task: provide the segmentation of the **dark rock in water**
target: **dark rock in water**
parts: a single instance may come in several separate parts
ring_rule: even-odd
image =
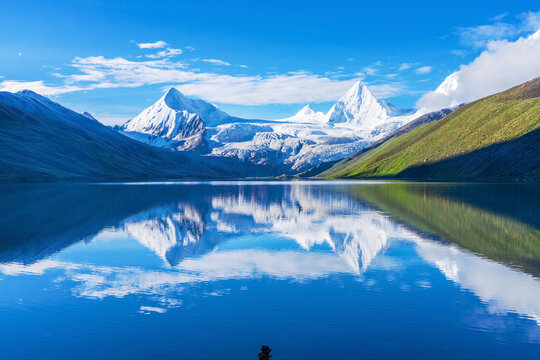
[[[271,354],[270,356],[271,348],[265,345],[264,344],[261,348],[261,352],[258,355],[258,359],[261,360],[267,360],[273,357],[272,356]]]

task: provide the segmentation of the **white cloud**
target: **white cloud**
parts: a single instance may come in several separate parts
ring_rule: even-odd
[[[511,42],[504,40],[489,42],[486,50],[470,63],[466,65],[462,65],[458,71],[450,76],[437,90],[426,94],[418,101],[418,107],[432,110],[457,105],[464,102],[468,102],[505,90],[534,78],[540,76],[540,30],[530,36]]]
[[[167,48],[167,49],[160,51],[155,54],[150,54],[145,56],[149,58],[156,59],[170,57],[176,56],[182,54],[183,51],[180,49],[171,48]]]
[[[73,83],[76,82],[95,82],[100,81],[105,79],[105,74],[104,74],[100,71],[98,71],[89,69],[83,74],[77,74],[69,76],[69,82]]]
[[[204,77],[194,82],[178,85],[179,90],[188,95],[195,95],[213,102],[244,105],[287,104],[333,101],[340,97],[355,81],[354,79],[341,81],[317,75],[298,74],[275,75],[266,77],[260,76],[237,76],[206,74],[199,74]]]
[[[117,87],[135,87],[152,84],[183,81],[191,81],[196,79],[199,74],[189,71],[182,70],[186,67],[184,64],[166,59],[143,61],[133,61],[122,58],[113,58],[109,59],[102,56],[97,57],[75,58],[71,65],[85,74],[97,71],[103,74],[105,78],[101,82],[89,85],[88,88]]]
[[[474,27],[462,27],[458,28],[458,33],[461,43],[466,46],[476,48],[481,48],[485,46],[489,40],[502,39],[517,35],[518,29],[513,25],[505,23],[496,23],[491,25],[482,25]]]
[[[451,53],[456,56],[465,56],[466,54],[467,53],[463,50],[457,49],[453,49],[452,51],[451,49]]]
[[[491,18],[492,24],[482,25],[471,27],[457,27],[457,33],[461,43],[466,46],[478,49],[486,46],[489,41],[506,39],[532,32],[540,28],[540,12],[526,12],[516,16],[517,23],[502,22],[507,14],[501,14]]]
[[[334,77],[345,76],[350,76],[345,74],[344,73],[344,67],[339,66],[341,67],[337,67],[335,71],[328,71],[323,74],[326,76]]]
[[[411,68],[411,64],[407,63],[402,63],[399,68],[398,70],[401,71],[407,70],[407,69]]]
[[[42,95],[59,95],[72,92],[84,90],[84,88],[78,86],[64,85],[57,86],[55,85],[48,85],[43,81],[27,81],[9,80],[5,80],[0,82],[0,91],[15,92],[27,89],[34,91]]]
[[[136,44],[139,48],[144,49],[156,49],[165,47],[168,44],[165,42],[160,40],[152,43],[138,43]]]
[[[493,22],[497,22],[500,21],[505,18],[508,14],[508,12],[504,12],[506,13],[499,14],[490,18],[489,20]]]
[[[137,61],[120,58],[106,58],[101,56],[74,59],[71,66],[79,70],[79,74],[65,75],[64,84],[58,85],[50,85],[40,81],[19,81],[7,80],[0,83],[0,90],[11,91],[30,89],[44,95],[56,95],[70,92],[106,88],[136,87],[155,84],[164,84],[175,85],[187,95],[199,96],[207,101],[243,105],[259,105],[280,103],[284,104],[333,101],[338,98],[354,83],[355,79],[339,80],[304,72],[296,72],[284,74],[247,76],[243,75],[229,75],[199,72],[194,69],[187,69],[185,64],[166,58],[154,60]]]
[[[372,67],[365,67],[363,70],[366,74],[371,76],[376,75],[377,71],[378,70]]]
[[[379,98],[387,98],[395,96],[404,92],[405,88],[403,84],[399,83],[393,83],[391,84],[384,84],[368,85],[369,89],[372,93],[374,95]]]
[[[214,64],[217,65],[228,66],[232,65],[230,63],[219,59],[202,59],[201,61]]]
[[[536,30],[540,29],[540,11],[536,12],[525,12],[518,16],[519,19],[521,19],[521,27],[524,32],[536,31]]]
[[[422,66],[424,67],[420,67],[416,69],[415,68],[415,73],[420,74],[427,74],[431,72],[432,68],[431,66]]]
[[[380,69],[383,65],[384,64],[380,61],[378,61],[376,62],[363,68],[362,71],[363,72],[367,75],[370,76],[374,76],[378,75]]]
[[[166,86],[175,86],[188,96],[197,96],[209,102],[244,105],[289,104],[327,102],[337,100],[355,81],[364,77],[364,73],[350,74],[319,75],[303,71],[258,75],[230,74],[221,74],[210,72],[202,72],[183,63],[172,60],[169,54],[178,53],[182,50],[168,48],[144,60],[140,59],[134,60],[122,58],[106,58],[102,56],[76,57],[69,65],[75,69],[76,73],[60,72],[55,73],[61,84],[53,84],[42,81],[28,81],[6,80],[0,83],[0,90],[11,91],[29,89],[44,95],[58,95],[70,92],[109,88],[125,88],[159,84]],[[381,97],[393,96],[404,89],[400,83],[370,85],[374,95]],[[212,63],[229,64],[222,60],[212,59],[204,59]],[[371,67],[382,66],[379,61]]]

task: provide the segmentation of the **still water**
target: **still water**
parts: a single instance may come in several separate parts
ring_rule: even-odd
[[[0,358],[13,359],[256,359],[261,345],[270,345],[274,359],[522,359],[540,358],[540,187],[533,185],[444,184],[365,182],[196,182],[149,184],[96,184],[0,185]]]

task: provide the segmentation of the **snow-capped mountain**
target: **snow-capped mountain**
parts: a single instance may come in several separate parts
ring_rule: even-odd
[[[381,134],[387,134],[401,126],[405,123],[400,117],[413,114],[411,110],[405,110],[399,109],[387,102],[378,100],[365,85],[360,82],[356,82],[333,106],[327,114],[328,122],[332,124],[351,127],[358,131],[363,138],[379,138]]]
[[[98,120],[92,115],[88,112],[84,111],[82,115],[87,118],[89,119],[97,122]]]
[[[449,95],[458,88],[459,84],[459,72],[455,72],[446,77],[445,79],[437,88],[434,93],[445,95]]]
[[[121,128],[125,134],[137,140],[149,143],[151,145],[179,150],[204,149],[203,136],[208,125],[221,123],[231,117],[216,107],[202,100],[187,98],[174,88],[172,88],[155,103],[133,119],[125,123]]]
[[[388,119],[389,115],[383,105],[372,94],[365,85],[357,82],[348,90],[346,94],[342,96],[330,110],[328,114],[328,121],[333,124],[340,123],[350,125],[362,129],[373,128]]]
[[[325,113],[321,112],[316,112],[312,109],[309,104],[304,106],[300,111],[293,116],[289,118],[283,119],[293,122],[318,123],[322,123],[327,122],[327,117]]]
[[[305,171],[324,162],[335,161],[351,155],[414,119],[421,114],[398,109],[389,103],[376,99],[366,86],[359,81],[340,98],[328,113],[315,112],[308,104],[295,115],[286,119],[270,120],[244,119],[232,117],[205,101],[191,99],[172,88],[153,105],[122,126],[121,130],[126,135],[154,146],[176,150],[194,150],[209,156],[232,157],[258,165],[274,168],[276,174],[292,174]]]
[[[445,108],[450,108],[467,103],[462,98],[461,102],[459,97],[454,96],[461,86],[461,71],[456,71],[445,78],[443,82],[437,87],[435,91],[429,92],[427,93],[418,101],[417,106],[421,108],[423,112],[430,112]]]
[[[174,88],[172,88],[154,104],[136,117],[123,125],[123,130],[144,133],[171,140],[180,140],[197,134],[204,131],[204,124],[202,119],[204,118],[206,125],[219,123],[230,116],[223,112],[213,105],[201,100],[191,99],[186,97]]]

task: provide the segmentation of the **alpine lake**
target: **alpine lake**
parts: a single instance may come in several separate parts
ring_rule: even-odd
[[[256,359],[262,345],[269,345],[274,359],[540,359],[540,185],[527,184],[419,183],[393,181],[196,181],[151,183],[37,184],[0,184],[0,358],[8,359]]]

